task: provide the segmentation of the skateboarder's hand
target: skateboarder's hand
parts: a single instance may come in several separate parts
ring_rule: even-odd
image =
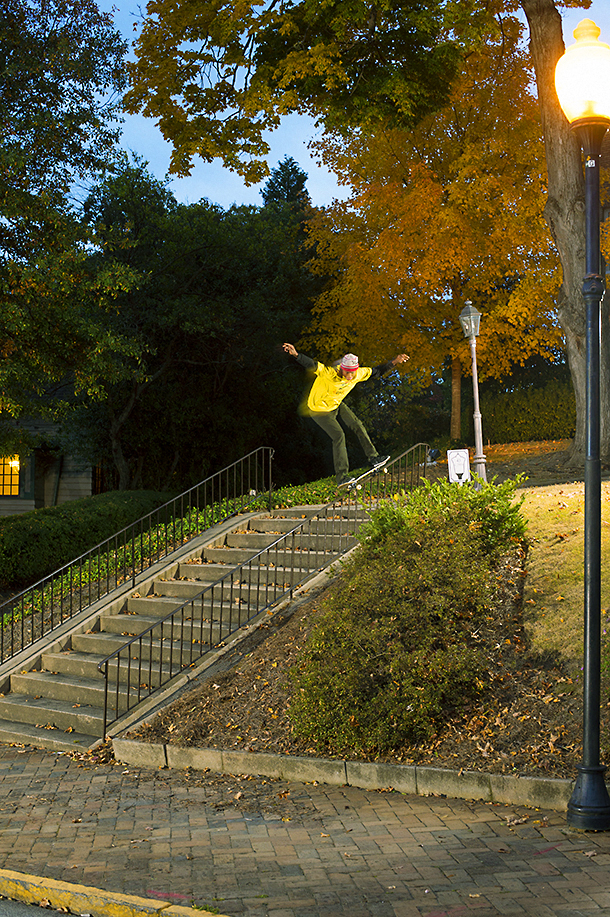
[[[403,363],[409,360],[409,356],[403,353],[396,356],[391,362],[395,365],[402,363]]]
[[[294,357],[298,356],[298,353],[295,347],[290,343],[284,343],[283,346],[284,351],[290,355]]]

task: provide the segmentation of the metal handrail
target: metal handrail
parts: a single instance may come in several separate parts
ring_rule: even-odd
[[[387,465],[386,472],[365,481],[361,491],[350,492],[316,510],[266,547],[222,576],[106,656],[97,666],[105,681],[102,739],[106,736],[106,729],[143,700],[161,689],[183,670],[193,665],[213,647],[221,645],[230,635],[293,591],[316,571],[325,568],[356,542],[356,531],[349,528],[362,522],[361,505],[374,504],[400,489],[412,489],[426,473],[427,444],[419,443]],[[111,675],[115,686],[110,690]]]
[[[130,581],[135,588],[138,576],[182,545],[217,523],[244,510],[265,492],[270,506],[272,487],[272,468],[273,448],[260,447],[144,516],[0,605],[0,662],[6,661],[120,586]]]

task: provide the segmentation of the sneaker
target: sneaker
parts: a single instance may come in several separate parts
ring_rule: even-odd
[[[377,467],[382,465],[386,463],[390,459],[390,455],[380,455],[370,459],[370,464],[372,468]]]
[[[355,482],[355,477],[352,476],[348,474],[344,475],[342,479],[338,482],[338,486],[343,486],[348,485]]]

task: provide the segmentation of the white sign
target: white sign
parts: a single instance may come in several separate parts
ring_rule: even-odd
[[[467,449],[461,449],[457,450],[447,450],[449,481],[460,484],[471,480],[469,457],[469,453]]]

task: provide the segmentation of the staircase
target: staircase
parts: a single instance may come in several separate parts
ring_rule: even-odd
[[[354,502],[330,508],[307,506],[235,518],[189,543],[151,570],[136,588],[124,586],[89,610],[86,616],[49,635],[46,648],[33,648],[0,670],[0,742],[26,744],[59,752],[91,748],[107,733],[110,722],[115,733],[161,684],[174,691],[187,670],[192,674],[205,669],[213,649],[246,624],[254,624],[264,611],[292,593],[293,587],[321,570],[356,543],[356,531],[367,516]],[[113,688],[106,696],[104,670]]]

